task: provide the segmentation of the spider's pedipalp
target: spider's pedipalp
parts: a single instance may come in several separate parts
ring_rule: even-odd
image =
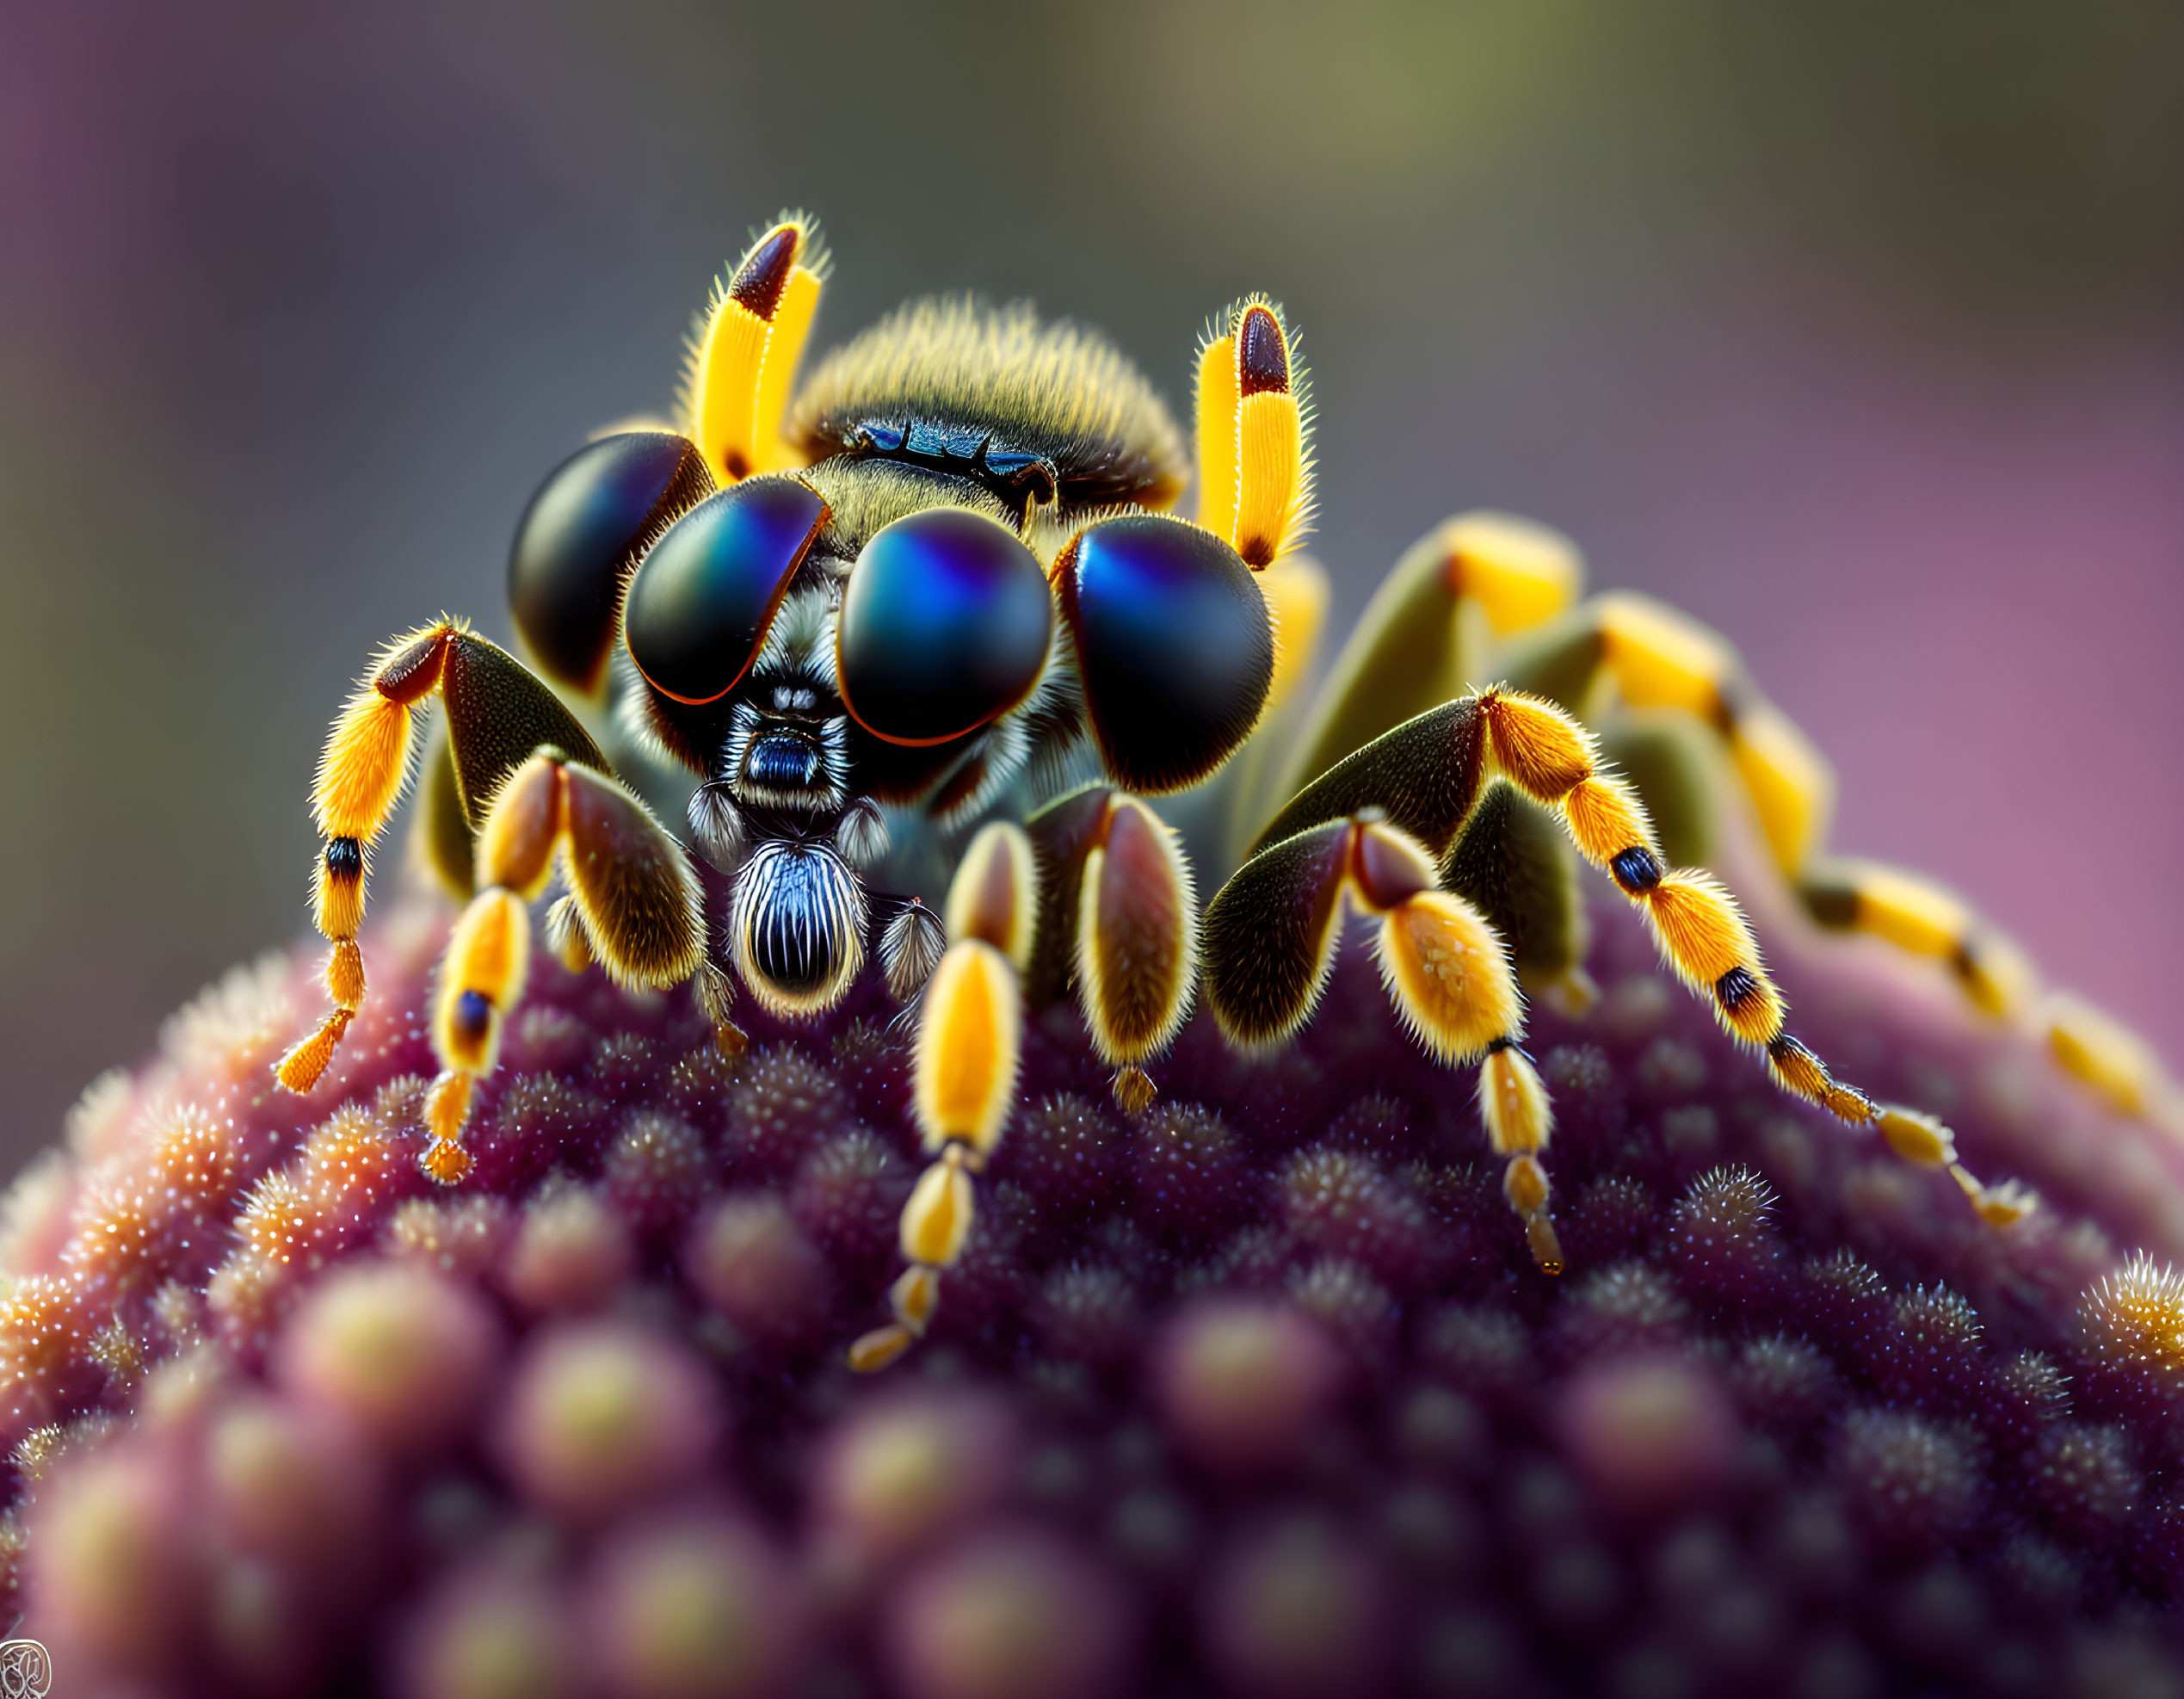
[[[947,940],[942,923],[922,901],[911,897],[891,917],[880,936],[878,956],[891,995],[899,1004],[909,1004],[920,994],[945,949]]]

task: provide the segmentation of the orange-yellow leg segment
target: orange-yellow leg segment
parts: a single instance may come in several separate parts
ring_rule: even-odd
[[[2007,1016],[2025,1006],[2035,987],[2029,964],[2010,942],[1983,924],[1955,896],[1929,880],[1873,863],[1823,857],[1820,853],[1834,800],[1834,778],[1823,757],[1795,725],[1758,693],[1729,643],[1709,627],[1650,597],[1619,590],[1598,596],[1508,658],[1519,682],[1533,683],[1589,720],[1604,710],[1603,685],[1629,707],[1676,709],[1714,730],[1751,803],[1774,859],[1820,924],[1882,936],[1909,952],[1939,959],[1950,967],[1975,1004],[1990,1015]]]
[[[945,908],[950,944],[924,985],[913,1060],[912,1107],[929,1164],[904,1208],[898,1237],[908,1268],[891,1289],[891,1321],[854,1342],[848,1360],[857,1372],[875,1372],[898,1359],[925,1331],[937,1307],[941,1274],[959,1257],[975,1218],[972,1176],[983,1169],[1000,1141],[1015,1094],[1021,1036],[1021,977],[1030,960],[1037,914],[1037,873],[1031,844],[1021,827],[995,822],[976,834],[956,871]]]
[[[1296,355],[1295,340],[1277,305],[1255,295],[1223,312],[1198,354],[1195,425],[1198,458],[1199,523],[1225,539],[1253,569],[1263,569],[1297,545],[1310,524],[1312,474],[1309,440],[1310,411],[1308,374]]]
[[[447,709],[457,806],[473,818],[531,748],[546,743],[604,773],[608,765],[593,740],[547,688],[511,656],[452,621],[444,620],[392,640],[334,722],[312,793],[313,814],[324,842],[314,879],[314,911],[318,930],[334,943],[324,979],[333,1010],[317,1029],[283,1056],[275,1071],[281,1085],[300,1094],[315,1087],[364,998],[366,973],[356,940],[365,910],[367,878],[373,847],[407,784],[416,713],[437,692]],[[532,741],[517,744],[508,734],[509,726],[523,726]]]
[[[333,1009],[317,1029],[283,1056],[275,1072],[282,1086],[301,1094],[315,1086],[365,998],[365,972],[357,939],[364,913],[371,847],[398,800],[408,776],[414,710],[440,683],[452,625],[444,621],[397,639],[386,648],[333,726],[313,783],[312,812],[324,843],[314,875],[314,917],[318,929],[334,945],[325,969],[325,985]]]
[[[1601,707],[1593,687],[1611,681],[1620,701],[1633,707],[1676,708],[1712,726],[1722,738],[1777,862],[1815,920],[1829,928],[1870,934],[1946,966],[1974,1006],[1995,1018],[2025,1018],[2044,1035],[2059,1063],[2123,1113],[2184,1128],[2179,1093],[2144,1043],[2107,1015],[2064,993],[2042,997],[2033,965],[2012,941],[1937,880],[1878,862],[1825,856],[1819,850],[1832,805],[1833,780],[1823,760],[1794,725],[1760,695],[1724,639],[1675,609],[1635,593],[1614,592],[1596,598],[1509,657],[1514,675],[1591,718]]]
[[[1786,1029],[1784,999],[1766,974],[1752,931],[1727,892],[1704,871],[1667,869],[1660,858],[1650,822],[1631,787],[1601,770],[1592,736],[1565,712],[1544,700],[1494,689],[1477,698],[1492,762],[1519,789],[1558,809],[1579,853],[1608,872],[1619,889],[1644,913],[1665,959],[1686,984],[1709,995],[1723,1026],[1733,1037],[1763,1052],[1776,1084],[1853,1125],[1874,1125],[1900,1150],[1895,1130],[1922,1116],[1876,1103],[1858,1088],[1836,1079],[1817,1055]],[[1945,1159],[1986,1220],[2002,1225],[2016,1219],[2032,1206],[2032,1195],[2014,1186],[1983,1187],[1954,1163],[1953,1144]],[[1946,1130],[1935,1127],[1934,1136],[1946,1143]]]
[[[1718,732],[1751,800],[1769,850],[1786,876],[1795,879],[1823,841],[1834,800],[1834,777],[1824,759],[1797,726],[1758,693],[1731,646],[1718,633],[1665,604],[1639,594],[1618,590],[1596,596],[1510,658],[1520,682],[1533,683],[1588,720],[1597,720],[1606,707],[1599,688],[1608,683],[1622,703],[1636,708],[1672,708],[1690,714]]]
[[[455,1184],[469,1173],[473,1161],[460,1142],[476,1083],[495,1068],[504,1016],[520,998],[527,973],[530,937],[528,909],[521,896],[497,886],[479,892],[458,921],[444,960],[432,1027],[433,1044],[442,1067],[428,1096],[424,1118],[431,1140],[420,1161],[425,1174],[441,1184]]]
[[[2031,1002],[2037,979],[2030,962],[2013,942],[1987,924],[1958,896],[1934,880],[1883,863],[1828,856],[1810,864],[1798,881],[1798,893],[1812,917],[1824,926],[1879,936],[1908,953],[1940,961],[1948,967],[1973,1003],[1985,1013],[1999,1017],[2009,1016]]]
[[[2124,1114],[2150,1120],[2184,1139],[2184,1097],[2147,1041],[2106,1013],[2070,992],[2054,992],[2043,1000],[2038,1013],[2050,1048],[2058,1063]]]
[[[701,893],[683,855],[639,800],[612,778],[541,751],[516,768],[487,808],[477,842],[478,892],[454,929],[444,959],[433,1026],[434,1046],[442,1068],[429,1095],[426,1117],[432,1140],[421,1162],[427,1174],[442,1184],[459,1182],[472,1165],[460,1141],[477,1083],[493,1072],[504,1018],[521,996],[529,961],[528,904],[543,892],[558,867],[570,889],[554,909],[561,953],[597,963],[625,986],[663,988],[682,983],[704,966]]]
[[[714,478],[724,484],[793,464],[793,456],[780,438],[781,422],[822,289],[827,263],[815,220],[800,213],[787,216],[756,240],[732,272],[717,287],[703,326],[694,343],[688,380],[688,434],[697,442]]]
[[[1492,1149],[1505,1160],[1503,1193],[1524,1225],[1528,1249],[1543,1272],[1560,1274],[1564,1260],[1549,1212],[1550,1183],[1539,1158],[1552,1132],[1552,1105],[1530,1056],[1520,1047],[1525,1014],[1504,943],[1481,914],[1462,897],[1439,888],[1434,861],[1416,840],[1379,820],[1359,820],[1352,824],[1348,895],[1353,904],[1380,917],[1375,948],[1382,978],[1397,1012],[1429,1052],[1446,1065],[1479,1060],[1478,1103]]]

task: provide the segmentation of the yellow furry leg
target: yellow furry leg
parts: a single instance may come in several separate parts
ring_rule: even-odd
[[[1559,810],[1574,843],[1587,859],[1607,870],[1619,889],[1644,913],[1664,958],[1687,985],[1709,996],[1722,1024],[1733,1038],[1761,1050],[1777,1084],[1851,1124],[1902,1129],[1915,1123],[1928,1127],[1947,1152],[1934,1160],[1949,1167],[1985,1220],[2002,1226],[2021,1216],[2033,1204],[2031,1194],[2012,1185],[1984,1187],[1956,1163],[1946,1129],[1913,1112],[1879,1104],[1857,1088],[1837,1079],[1813,1052],[1786,1029],[1786,1003],[1768,975],[1749,926],[1726,891],[1704,872],[1668,869],[1660,862],[1650,822],[1630,788],[1601,771],[1592,735],[1556,705],[1517,693],[1491,689],[1478,697],[1495,761],[1512,783]]]
[[[903,1209],[898,1237],[907,1268],[891,1290],[891,1321],[854,1343],[848,1360],[857,1372],[876,1372],[898,1360],[924,1332],[937,1308],[941,1273],[958,1260],[976,1214],[973,1180],[999,1144],[1014,1098],[1022,1028],[1021,976],[1028,963],[1037,913],[1037,871],[1030,842],[1018,825],[993,822],[976,834],[957,868],[944,908],[951,942],[924,986],[913,1060],[912,1108],[929,1162]]]

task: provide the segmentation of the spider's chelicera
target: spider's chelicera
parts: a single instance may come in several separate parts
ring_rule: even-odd
[[[452,1185],[468,1171],[465,1123],[525,980],[532,900],[558,884],[546,918],[552,947],[630,985],[697,984],[731,1054],[739,995],[779,1017],[813,1017],[835,1006],[872,959],[914,1022],[913,1105],[930,1161],[904,1209],[891,1320],[852,1348],[857,1367],[882,1367],[923,1333],[972,1225],[974,1183],[1011,1113],[1023,1005],[1075,995],[1125,1109],[1139,1113],[1195,993],[1236,1042],[1278,1045],[1312,1014],[1347,917],[1366,917],[1396,1009],[1441,1061],[1478,1064],[1481,1116],[1537,1263],[1560,1270],[1544,1153],[1553,1121],[1545,1088],[1522,1047],[1526,992],[1582,1010],[1590,997],[1576,857],[1595,864],[1647,916],[1668,962],[1788,1090],[1957,1176],[1980,1214],[2005,1226],[2032,1200],[1966,1173],[1938,1121],[1872,1101],[1792,1035],[1748,924],[1707,874],[1709,797],[1734,772],[1781,868],[1822,923],[1879,933],[1947,963],[1975,1000],[1999,1014],[2023,1005],[2030,980],[2015,953],[1936,888],[1891,870],[1821,858],[1826,769],[1711,633],[1641,597],[1578,598],[1576,552],[1545,528],[1489,513],[1446,522],[1399,563],[1310,703],[1286,700],[1306,663],[1325,584],[1297,546],[1311,510],[1310,409],[1294,334],[1272,301],[1248,298],[1212,321],[1197,357],[1194,475],[1165,407],[1128,361],[1090,331],[961,300],[915,302],[834,352],[793,386],[827,269],[813,224],[799,214],[765,232],[717,292],[695,339],[680,418],[593,441],[550,474],[520,523],[510,565],[513,615],[534,669],[446,619],[392,642],[334,726],[313,798],[325,844],[315,887],[334,1012],[280,1064],[289,1089],[312,1090],[366,994],[359,934],[370,850],[403,788],[415,712],[438,693],[447,727],[429,762],[423,830],[441,874],[469,899],[449,942],[432,1034],[441,1071],[429,1098],[427,1171]],[[1143,800],[1196,785],[1227,766],[1243,832],[1237,867],[1202,911],[1178,837]],[[694,868],[603,749],[688,771],[688,843],[733,881],[716,953]],[[1169,513],[1194,480],[1194,517]]]

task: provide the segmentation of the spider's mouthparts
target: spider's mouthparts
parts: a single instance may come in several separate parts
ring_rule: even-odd
[[[770,791],[800,792],[824,786],[824,755],[814,739],[802,732],[774,729],[752,740],[744,762],[744,775],[750,784]]]

